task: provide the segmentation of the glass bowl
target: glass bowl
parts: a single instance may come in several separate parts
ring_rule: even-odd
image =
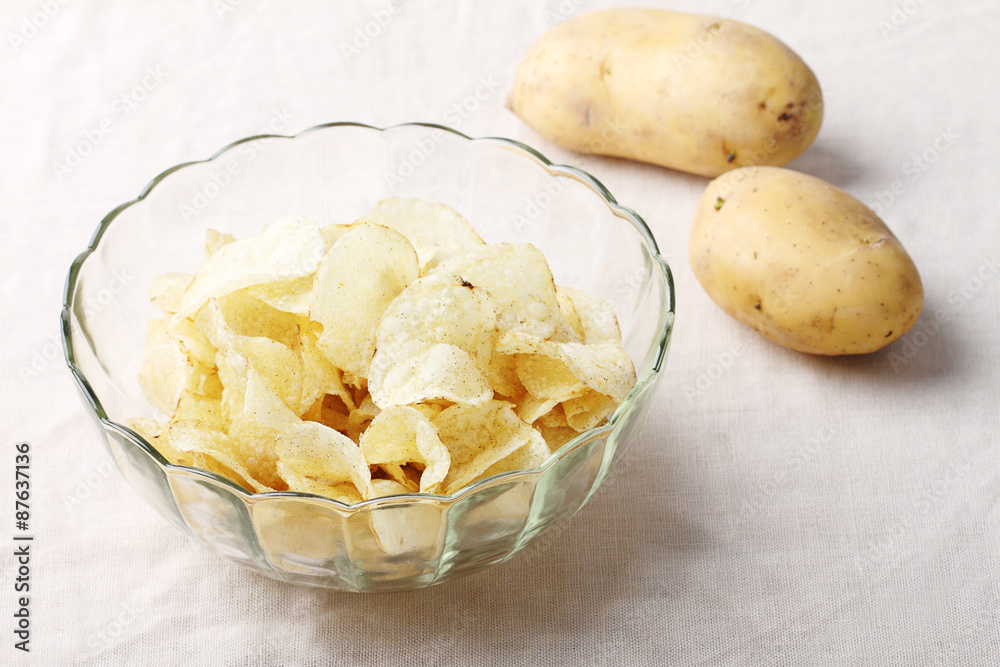
[[[263,135],[232,143],[208,160],[179,165],[155,177],[137,199],[115,208],[101,222],[88,248],[73,262],[68,275],[61,319],[66,360],[108,441],[110,453],[133,489],[158,511],[205,546],[228,559],[280,580],[352,591],[402,590],[434,585],[505,560],[578,511],[601,486],[635,438],[660,380],[675,315],[672,276],[647,225],[632,211],[619,205],[599,181],[578,169],[554,164],[526,145],[500,138],[473,139],[440,125],[408,124],[382,129],[352,123],[332,123],[293,136]],[[148,321],[158,315],[146,294],[153,277],[171,271],[195,271],[201,262],[206,227],[245,238],[285,214],[298,213],[323,224],[351,222],[388,196],[413,197],[445,203],[472,222],[486,242],[531,242],[545,253],[557,284],[587,291],[611,302],[618,316],[625,346],[637,368],[637,385],[604,424],[569,441],[537,468],[494,475],[450,495],[420,494],[385,497],[351,505],[304,493],[280,492],[254,494],[211,472],[168,463],[145,439],[124,425],[131,418],[159,416],[148,404],[136,380]]]

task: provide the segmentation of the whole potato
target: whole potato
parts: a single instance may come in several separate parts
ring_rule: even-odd
[[[508,101],[509,108],[546,139],[578,152],[624,157],[710,177],[744,165],[783,165],[798,156],[813,142],[822,122],[823,104],[819,84],[810,68],[782,42],[758,28],[728,20],[652,9],[619,9],[586,13],[558,25],[535,42],[519,66]]]
[[[827,355],[869,353],[902,336],[916,321],[923,305],[923,287],[916,267],[898,240],[872,210],[845,192],[817,178],[786,169],[771,167],[748,167],[726,173],[710,182],[698,205],[689,242],[689,257],[694,273],[712,299],[728,313],[776,343],[805,352]]]

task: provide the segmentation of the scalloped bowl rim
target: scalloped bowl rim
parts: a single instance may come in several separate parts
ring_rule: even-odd
[[[292,135],[272,134],[255,135],[229,143],[205,159],[180,163],[161,172],[146,185],[135,199],[122,203],[105,215],[92,236],[87,248],[73,260],[66,278],[61,315],[61,336],[65,360],[90,406],[105,429],[117,431],[139,446],[166,472],[194,475],[237,494],[247,505],[272,499],[289,498],[327,504],[341,512],[357,512],[374,506],[401,505],[422,501],[432,501],[439,504],[453,504],[467,495],[511,477],[540,477],[557,461],[589,440],[612,432],[649,384],[661,373],[672,335],[675,310],[675,293],[671,269],[661,255],[653,234],[641,217],[630,208],[620,205],[604,185],[588,172],[573,166],[553,163],[538,151],[516,140],[494,136],[474,138],[447,126],[421,122],[403,123],[382,128],[358,122],[344,121],[319,124]],[[71,324],[73,297],[79,271],[85,261],[96,249],[104,233],[120,213],[145,199],[153,189],[169,175],[186,167],[212,162],[241,144],[262,139],[295,139],[306,134],[334,127],[355,127],[384,133],[401,128],[417,127],[442,130],[471,142],[495,142],[511,146],[533,158],[551,175],[569,177],[583,182],[601,196],[616,215],[631,222],[649,246],[651,256],[667,287],[666,316],[656,342],[658,349],[653,363],[608,418],[607,423],[581,433],[565,443],[541,464],[533,468],[507,471],[476,481],[451,494],[415,493],[390,495],[349,504],[327,497],[304,492],[280,491],[252,493],[233,481],[204,469],[170,463],[156,448],[137,432],[109,418],[86,377],[75,362]]]

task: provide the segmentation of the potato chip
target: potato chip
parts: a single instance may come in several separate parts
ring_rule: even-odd
[[[500,332],[513,331],[526,332],[545,340],[555,332],[559,316],[559,307],[551,272],[541,252],[530,244],[497,243],[477,247],[470,251],[443,262],[421,280],[450,283],[456,280],[463,284],[485,289],[497,305],[497,327]]]
[[[151,405],[166,414],[172,414],[176,408],[179,398],[184,391],[205,391],[207,379],[214,371],[189,358],[180,340],[167,331],[166,323],[162,320],[151,320],[147,327],[146,341],[138,377],[139,384]]]
[[[170,272],[157,277],[152,282],[148,292],[150,301],[165,314],[172,315],[178,311],[185,291],[194,276],[188,273]]]
[[[313,274],[298,278],[264,283],[245,288],[249,294],[276,310],[295,315],[307,319],[309,315],[309,307],[314,278]]]
[[[206,257],[212,256],[223,246],[235,241],[235,237],[229,233],[223,233],[213,229],[206,229],[205,246]]]
[[[169,444],[178,451],[188,455],[198,466],[237,482],[246,489],[256,492],[269,492],[275,489],[256,480],[253,475],[245,466],[242,458],[236,453],[228,435],[223,432],[209,429],[197,421],[180,420],[171,424],[161,438],[169,439]]]
[[[372,479],[372,485],[373,493],[372,498],[377,498],[400,494],[407,494],[411,492],[409,488],[400,483],[390,479]]]
[[[556,286],[556,294],[559,307],[560,321],[557,325],[557,328],[551,339],[558,342],[584,342],[585,334],[580,318],[571,298],[564,287]]]
[[[520,419],[528,424],[532,424],[537,420],[548,413],[559,404],[562,399],[556,398],[539,398],[529,393],[521,398],[516,405],[515,411]]]
[[[222,414],[227,423],[233,449],[255,480],[273,488],[280,488],[283,484],[276,470],[277,457],[274,450],[274,441],[277,435],[300,420],[271,388],[267,382],[250,364],[245,356],[233,350],[219,351],[218,359],[219,375],[224,387],[221,402]]]
[[[215,362],[216,348],[195,324],[191,318],[174,319],[168,320],[168,333],[179,341],[182,350],[190,359],[208,368],[214,368]]]
[[[223,320],[228,328],[237,335],[256,337],[266,337],[293,349],[299,344],[299,326],[309,319],[277,309],[255,296],[250,289],[237,291],[216,299]]]
[[[409,242],[399,233],[376,224],[363,224],[355,226],[338,240],[325,256],[317,273],[310,303],[310,317],[324,326],[318,341],[319,348],[336,367],[362,377],[368,377],[370,364],[375,351],[375,331],[388,305],[411,282],[419,276],[416,254]]]
[[[589,345],[593,345],[605,343],[621,343],[621,334],[616,315],[610,305],[602,299],[582,291],[565,287],[557,287],[557,294],[560,298],[561,312],[564,302],[568,301],[577,317],[580,328],[580,342]]]
[[[619,402],[611,397],[588,388],[581,396],[572,398],[562,402],[563,408],[568,426],[579,432],[586,431],[599,425],[617,406]]]
[[[543,399],[554,399],[558,402],[576,396],[585,389],[585,385],[580,380],[561,358],[538,353],[533,354],[515,354],[515,366],[520,380],[530,395]]]
[[[289,490],[302,493],[307,493],[330,498],[346,504],[353,504],[366,500],[352,483],[343,482],[332,484],[326,484],[315,480],[305,475],[300,474],[279,459],[277,466],[279,474],[286,483]]]
[[[247,336],[236,333],[225,320],[218,300],[212,299],[199,310],[195,322],[219,352],[235,351],[242,355],[253,369],[266,381],[273,392],[278,395],[287,407],[297,415],[301,413],[303,362],[298,350],[294,350],[275,340],[264,336]]]
[[[519,419],[509,401],[491,400],[477,406],[457,404],[443,410],[432,422],[438,429],[438,435],[450,454],[451,466],[443,485],[444,492],[449,494],[482,477],[489,468],[534,441],[541,439],[540,433]]]
[[[210,298],[222,296],[252,285],[307,276],[315,272],[325,252],[324,242],[316,223],[300,216],[291,215],[285,217],[270,225],[259,235],[225,244],[206,260],[186,290],[176,316],[185,317],[193,315]]]
[[[496,393],[514,400],[523,395],[526,391],[518,376],[516,364],[516,355],[509,355],[498,352],[494,349],[491,355],[487,375],[490,385]]]
[[[421,274],[445,260],[483,245],[483,241],[469,222],[454,210],[444,205],[417,199],[394,198],[381,199],[370,213],[361,218],[358,222],[372,222],[393,229],[406,237],[417,253]]]
[[[550,450],[553,453],[581,433],[566,425],[560,426],[547,426],[543,423],[539,423],[534,426],[541,433]]]
[[[576,435],[603,423],[636,382],[612,306],[586,292],[555,286],[546,260],[534,245],[501,243],[487,246],[464,218],[445,205],[391,197],[353,224],[324,226],[297,215],[285,216],[252,238],[237,240],[230,234],[207,230],[205,244],[206,260],[195,276],[178,273],[162,275],[150,287],[150,299],[165,316],[150,323],[138,381],[152,405],[170,416],[167,421],[133,420],[128,423],[174,464],[195,466],[218,474],[256,492],[289,490],[325,496],[347,503],[403,493],[453,493],[479,479],[511,471],[535,468]],[[443,521],[435,508],[415,502],[374,512],[371,524],[385,553],[399,555],[433,547]],[[489,511],[516,515],[527,509],[528,497],[511,496]]]
[[[536,429],[532,429],[527,443],[514,451],[506,457],[493,464],[482,473],[481,478],[518,470],[527,470],[536,468],[544,463],[550,455],[551,451],[546,441],[540,432]]]
[[[437,492],[439,485],[448,473],[451,462],[449,452],[438,436],[436,426],[419,411],[409,406],[399,405],[382,410],[373,420],[361,437],[360,448],[365,460],[370,465],[387,465],[402,466],[413,463],[423,466],[419,488],[421,492]]]
[[[289,426],[275,440],[274,446],[285,473],[290,470],[299,476],[303,476],[327,486],[350,482],[364,499],[372,496],[371,477],[368,466],[358,445],[342,434],[335,430],[315,422],[298,422]]]
[[[635,383],[636,377],[631,359],[620,345],[612,343],[600,343],[592,345],[546,341],[522,332],[508,332],[498,338],[496,348],[499,352],[518,355],[518,374],[528,391],[539,397],[558,397],[557,392],[567,390],[571,383],[569,378],[574,378],[584,385],[619,402],[624,399]]]
[[[468,287],[458,283],[426,282],[422,278],[398,295],[384,314],[376,333],[377,350],[370,365],[369,390],[375,403],[383,409],[393,405],[414,404],[437,399],[455,402],[480,403],[491,398],[493,393],[487,378],[493,341],[496,335],[496,316],[492,298],[483,290]]]
[[[320,232],[324,240],[326,249],[328,250],[338,241],[340,237],[347,233],[351,229],[352,225],[330,224],[320,228]]]
[[[299,326],[299,350],[302,360],[302,383],[300,413],[327,394],[337,396],[349,411],[355,407],[353,397],[342,381],[342,372],[331,364],[318,348],[317,326],[311,322],[305,322]]]

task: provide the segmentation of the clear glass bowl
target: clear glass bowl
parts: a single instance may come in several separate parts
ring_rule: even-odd
[[[671,275],[646,224],[632,211],[619,205],[599,181],[577,169],[553,164],[529,147],[501,138],[472,139],[440,125],[409,124],[383,129],[351,123],[336,123],[313,128],[293,137],[271,135],[252,137],[229,145],[208,160],[179,165],[154,178],[137,199],[112,210],[100,224],[90,244],[69,269],[61,318],[66,360],[107,439],[111,455],[134,490],[161,513],[214,552],[280,580],[353,591],[400,590],[434,585],[506,560],[542,534],[574,515],[598,489],[634,440],[661,377],[674,318],[674,293]],[[625,345],[637,368],[638,383],[606,423],[565,444],[538,468],[492,476],[449,496],[421,494],[380,498],[350,506],[319,496],[289,492],[254,494],[210,472],[168,463],[147,441],[124,425],[129,418],[156,417],[136,381],[147,322],[157,315],[146,294],[152,278],[169,271],[195,271],[201,262],[206,227],[247,237],[286,213],[299,213],[325,224],[351,222],[387,196],[416,197],[448,204],[470,220],[487,242],[531,242],[547,256],[557,284],[585,290],[609,301],[617,312]]]

